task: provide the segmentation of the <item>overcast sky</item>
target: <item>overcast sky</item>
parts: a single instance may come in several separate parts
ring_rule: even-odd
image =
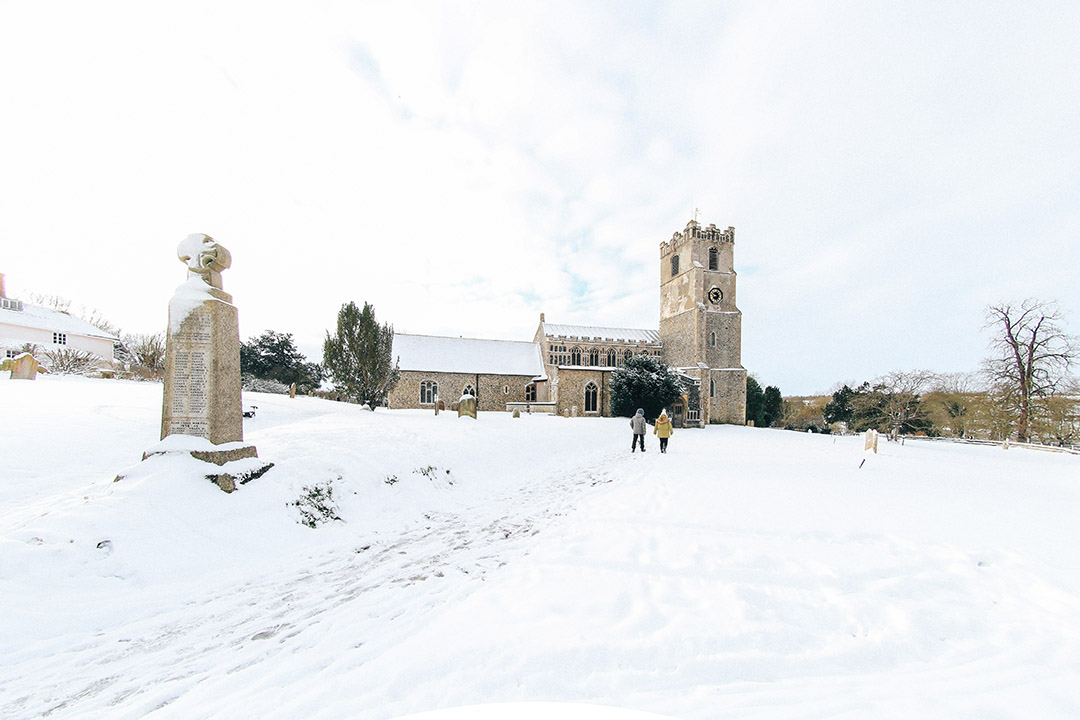
[[[322,341],[343,302],[372,302],[379,318],[404,332],[531,340],[541,312],[552,322],[655,329],[658,322],[659,244],[684,227],[697,207],[701,223],[736,227],[737,301],[743,313],[743,366],[787,395],[822,392],[899,369],[974,370],[987,352],[983,310],[988,303],[1028,297],[1059,300],[1080,332],[1080,2],[966,2],[406,3],[36,3],[0,1],[0,265],[10,296],[47,292],[99,310],[127,333],[164,330],[169,297],[186,276],[175,249],[188,233],[207,232],[233,253],[223,281],[239,309],[243,339],[270,329],[293,333],[308,358],[320,361]]]

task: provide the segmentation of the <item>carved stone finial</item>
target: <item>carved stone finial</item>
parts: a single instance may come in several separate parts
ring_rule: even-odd
[[[231,255],[227,249],[205,234],[198,233],[187,236],[180,244],[177,249],[178,258],[187,265],[189,278],[197,276],[212,287],[223,289],[220,273],[231,266]]]

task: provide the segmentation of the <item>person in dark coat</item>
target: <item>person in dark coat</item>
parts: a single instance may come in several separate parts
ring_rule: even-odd
[[[644,415],[643,409],[639,408],[634,416],[630,419],[630,425],[633,431],[632,445],[631,448],[634,453],[639,442],[642,452],[646,452],[644,442],[646,430],[646,421]]]

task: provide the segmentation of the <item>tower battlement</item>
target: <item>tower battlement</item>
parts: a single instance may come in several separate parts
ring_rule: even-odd
[[[693,239],[704,240],[717,243],[735,243],[735,229],[731,225],[725,230],[718,229],[714,223],[704,228],[696,220],[690,220],[683,231],[675,231],[670,241],[661,242],[661,255],[670,254],[676,246],[685,241]]]

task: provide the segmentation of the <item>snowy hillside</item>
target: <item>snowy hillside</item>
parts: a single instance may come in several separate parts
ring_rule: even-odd
[[[878,456],[864,454],[861,440],[728,426],[677,432],[664,456],[650,434],[648,454],[630,455],[627,421],[482,414],[478,421],[416,411],[370,411],[311,398],[245,394],[259,409],[244,431],[274,469],[228,496],[200,476],[193,461],[139,458],[158,438],[161,385],[50,377],[10,382],[0,373],[0,718],[383,718],[480,703],[549,702],[601,705],[683,718],[1063,718],[1080,716],[1080,458],[1022,450],[926,443],[881,444]],[[338,518],[313,529],[302,524],[297,500],[329,486]],[[566,706],[551,706],[551,717],[567,717]]]

